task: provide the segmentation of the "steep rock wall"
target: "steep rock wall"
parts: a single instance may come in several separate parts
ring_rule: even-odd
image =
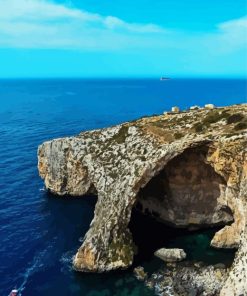
[[[210,165],[206,163],[207,146],[203,146],[192,149],[188,149],[167,163],[164,169],[158,175],[151,179],[149,183],[140,191],[137,198],[138,204],[138,208],[141,208],[144,213],[148,213],[160,220],[174,225],[179,227],[194,226],[206,226],[222,224],[232,221],[232,216],[229,208],[222,205],[220,201],[224,198],[226,187],[226,183],[223,177],[216,173]]]
[[[39,147],[38,154],[40,175],[44,180],[47,188],[58,195],[83,195],[93,189],[97,191],[98,197],[93,220],[81,246],[74,259],[74,267],[78,270],[95,271],[100,272],[120,268],[126,268],[132,264],[134,253],[134,246],[131,233],[128,228],[132,209],[138,200],[138,196],[144,187],[167,166],[169,172],[169,162],[185,153],[199,147],[207,150],[203,162],[207,167],[206,176],[213,184],[213,207],[201,217],[193,220],[199,225],[206,220],[209,224],[227,220],[226,216],[214,219],[215,213],[219,214],[218,209],[229,207],[234,218],[234,222],[217,233],[211,243],[216,247],[239,247],[230,275],[222,292],[232,290],[245,293],[246,271],[246,188],[246,157],[245,153],[246,145],[246,105],[221,108],[214,110],[202,110],[145,118],[129,123],[105,129],[82,133],[75,137],[59,139],[46,142]],[[173,224],[181,224],[181,218],[173,208],[173,215],[166,215],[165,219],[171,221],[174,215]],[[182,191],[177,189],[176,178],[171,178],[173,191],[181,197]],[[191,216],[182,215],[183,226],[191,223]],[[205,183],[202,198],[208,197]],[[200,173],[204,173],[200,169],[195,173],[198,178]],[[200,181],[194,191],[194,196],[199,187]],[[196,205],[194,211],[197,215],[199,210]],[[183,186],[185,180],[179,179]],[[180,209],[186,208],[186,202]],[[193,166],[190,159],[191,171]],[[179,203],[180,198],[175,201]]]

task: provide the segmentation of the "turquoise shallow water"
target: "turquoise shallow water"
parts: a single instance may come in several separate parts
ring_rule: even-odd
[[[230,249],[223,250],[210,247],[210,243],[216,231],[218,231],[221,227],[217,227],[192,231],[184,229],[177,229],[156,221],[152,218],[144,215],[133,209],[130,226],[135,242],[139,250],[139,255],[136,256],[135,265],[141,264],[145,267],[147,271],[152,272],[157,268],[162,267],[163,262],[153,256],[153,254],[157,249],[165,247],[168,248],[180,248],[184,249],[187,255],[186,260],[193,262],[201,262],[206,265],[223,263],[228,267],[232,265],[235,251]]]
[[[73,198],[65,199],[50,197],[43,189],[43,184],[37,173],[37,146],[44,141],[57,137],[70,136],[86,130],[105,127],[142,116],[160,113],[174,105],[184,108],[197,104],[213,103],[217,105],[223,105],[246,102],[246,80],[174,80],[162,82],[158,80],[0,80],[0,229],[0,295],[7,295],[14,286],[19,287],[22,295],[34,296],[53,295],[152,295],[142,284],[135,280],[131,270],[101,275],[76,273],[71,268],[71,260],[80,244],[80,240],[87,230],[92,219],[95,201],[92,197],[80,199]],[[188,241],[188,245],[204,246],[208,253],[206,261],[218,259],[221,255],[214,253],[210,255],[211,249],[207,249],[208,243],[208,235],[198,234],[195,243],[194,238],[179,236],[172,244]],[[146,265],[150,270],[160,264],[147,251],[147,256],[140,256],[139,263]],[[191,256],[199,256],[201,251],[192,247]],[[146,241],[152,241],[147,236]]]

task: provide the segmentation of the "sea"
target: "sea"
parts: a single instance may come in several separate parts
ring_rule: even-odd
[[[247,102],[246,80],[230,79],[174,79],[163,81],[156,79],[18,79],[14,80],[2,79],[0,83],[0,296],[7,296],[13,288],[19,289],[19,295],[28,296],[70,295],[97,296],[145,296],[154,295],[154,292],[144,287],[143,283],[136,280],[133,274],[133,268],[105,274],[78,273],[72,269],[72,259],[80,245],[93,217],[97,197],[88,196],[82,197],[57,197],[47,192],[37,170],[37,148],[42,142],[56,138],[75,135],[83,131],[108,127],[144,116],[163,113],[175,106],[185,109],[193,105],[203,106],[208,103],[223,106]],[[132,223],[133,233],[137,233],[136,239],[142,246],[144,251],[135,264],[140,264],[150,271],[163,263],[153,256],[152,241],[157,248],[160,243],[166,246],[180,246],[185,248],[191,260],[199,260],[209,264],[220,263],[230,264],[234,254],[230,251],[220,251],[210,248],[209,243],[216,229],[189,232],[179,232],[167,230],[160,225],[148,232],[149,225],[153,225],[137,215],[136,221]],[[153,235],[156,229],[162,242]]]

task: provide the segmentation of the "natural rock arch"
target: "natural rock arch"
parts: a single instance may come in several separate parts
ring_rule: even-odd
[[[137,201],[139,208],[145,213],[149,213],[161,221],[165,222],[178,227],[196,226],[201,227],[215,225],[223,223],[224,224],[232,220],[231,210],[220,203],[224,196],[226,187],[226,183],[223,177],[216,173],[212,166],[206,163],[206,159],[207,147],[203,147],[199,147],[187,149],[177,156],[170,160],[158,174],[157,174],[139,191]]]
[[[39,146],[38,156],[40,176],[44,179],[46,188],[59,195],[85,195],[93,182],[98,191],[98,200],[96,205],[94,218],[86,235],[83,243],[74,260],[74,267],[80,270],[96,271],[100,272],[120,268],[125,268],[131,265],[134,253],[132,236],[128,228],[132,209],[136,202],[138,193],[149,181],[161,171],[170,160],[179,155],[185,150],[202,146],[208,146],[209,150],[205,162],[211,165],[215,172],[224,178],[227,183],[224,196],[219,198],[219,203],[230,208],[234,217],[234,222],[217,233],[211,243],[217,247],[229,247],[239,248],[234,261],[232,270],[226,284],[222,295],[229,295],[228,291],[237,291],[243,293],[247,277],[246,258],[246,230],[246,196],[247,188],[246,139],[243,121],[237,124],[226,121],[228,116],[232,117],[239,113],[246,117],[246,105],[219,108],[211,112],[206,109],[156,116],[141,119],[109,128],[82,133],[75,137],[65,138],[48,141]],[[205,123],[199,131],[197,129],[201,122]]]
[[[198,210],[199,204],[191,208],[193,210],[190,214],[184,221],[180,219],[179,223],[170,216],[160,219],[166,222],[178,226],[186,227],[192,225],[199,227],[203,227],[210,225],[226,224],[227,222],[232,221],[231,211],[223,204],[226,183],[222,177],[216,173],[212,166],[206,163],[207,146],[203,145],[194,145],[194,147],[184,149],[169,157],[162,157],[150,170],[150,167],[145,170],[139,181],[132,189],[131,194],[125,198],[117,199],[120,204],[114,205],[114,210],[111,210],[113,198],[108,195],[100,194],[95,210],[95,216],[98,219],[93,219],[90,229],[86,235],[84,242],[77,254],[74,261],[75,268],[80,270],[95,271],[105,271],[120,268],[125,268],[132,264],[135,248],[132,235],[128,227],[131,217],[132,209],[140,199],[139,192],[143,192],[144,188],[148,186],[162,174],[164,170],[170,170],[174,163],[177,163],[176,170],[180,168],[184,158],[190,164],[192,164],[192,168],[198,167],[193,177],[198,177],[204,169],[208,179],[214,183],[213,193],[209,203],[205,203],[209,208],[204,216]],[[195,196],[202,181],[200,177],[194,193]],[[203,193],[208,196],[205,189],[208,183],[205,183]],[[105,191],[109,194],[114,194],[116,191]],[[193,197],[190,207],[195,200],[196,196]],[[94,249],[96,244],[99,251]],[[110,211],[111,216],[107,217]],[[179,202],[179,197],[175,202]],[[160,208],[165,208],[163,204]],[[202,196],[202,199],[206,196]]]

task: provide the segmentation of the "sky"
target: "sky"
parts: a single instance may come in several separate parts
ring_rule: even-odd
[[[158,77],[162,76],[177,77],[198,77],[247,78],[247,0],[209,0],[205,1],[193,0],[74,0],[0,0],[0,78],[33,78],[82,77],[97,78],[104,77]]]

